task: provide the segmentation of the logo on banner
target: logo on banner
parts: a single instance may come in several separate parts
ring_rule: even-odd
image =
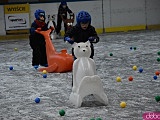
[[[25,10],[26,12],[25,7],[21,7],[17,6],[15,7],[10,7],[6,8],[8,12],[20,11],[24,11],[25,13]]]
[[[143,114],[143,120],[160,120],[160,112],[147,112]]]
[[[14,23],[17,22],[15,23],[22,24],[26,24],[26,19],[22,18],[17,18],[17,16],[8,16],[8,20]]]

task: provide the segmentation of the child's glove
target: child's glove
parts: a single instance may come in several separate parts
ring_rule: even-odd
[[[75,43],[74,42],[74,41],[70,39],[72,38],[67,37],[66,36],[64,40],[70,43],[71,44]]]
[[[87,39],[91,42],[96,42],[96,38],[94,37],[90,37]]]

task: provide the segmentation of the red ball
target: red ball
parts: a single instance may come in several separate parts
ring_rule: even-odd
[[[128,80],[131,81],[133,81],[133,77],[131,76],[129,76]]]
[[[160,73],[158,70],[157,72],[156,70],[155,75],[159,75]]]

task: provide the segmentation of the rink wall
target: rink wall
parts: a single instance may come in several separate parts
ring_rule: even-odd
[[[78,0],[78,1],[74,0],[74,2],[68,2],[68,5],[71,10],[75,13],[76,13],[81,10],[85,10],[89,12],[91,14],[92,18],[92,23],[96,29],[97,33],[110,32],[126,31],[135,30],[156,29],[160,29],[160,14],[159,16],[160,10],[160,0],[106,0],[82,1]],[[58,10],[59,2],[50,2],[48,3],[30,3],[30,24],[34,19],[34,11],[39,8],[43,9],[46,11],[46,15],[48,15],[57,14]],[[0,31],[0,35],[6,35],[5,19],[4,18],[5,14],[4,13],[4,6],[2,3],[0,6],[0,20],[1,24]],[[15,29],[13,32],[17,32],[18,33],[23,31],[27,32],[25,30],[21,30],[15,31]],[[62,26],[62,30],[64,30],[63,25]],[[12,33],[12,31],[7,31],[10,33],[11,32]]]

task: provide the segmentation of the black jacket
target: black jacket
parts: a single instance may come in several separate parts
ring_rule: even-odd
[[[78,24],[74,26],[72,28],[66,32],[65,37],[68,37],[73,38],[74,42],[79,43],[80,42],[84,42],[88,41],[88,38],[91,37],[93,37],[97,40],[93,43],[95,43],[99,42],[99,38],[96,32],[94,27],[90,25],[88,27],[86,30],[83,30]]]
[[[68,7],[67,5],[66,8],[63,8],[61,4],[58,9],[58,16],[63,15],[61,14],[65,14],[63,16],[65,20],[67,17],[67,11],[68,13],[72,13],[72,12]]]
[[[35,20],[32,24],[30,29],[30,36],[29,34],[30,44],[32,46],[38,46],[40,44],[44,44],[45,46],[45,41],[44,36],[40,34],[35,32],[31,32],[33,30],[31,29],[36,30],[37,28],[41,28],[42,31],[44,31],[48,30],[47,24],[43,22],[44,23],[41,23]]]

